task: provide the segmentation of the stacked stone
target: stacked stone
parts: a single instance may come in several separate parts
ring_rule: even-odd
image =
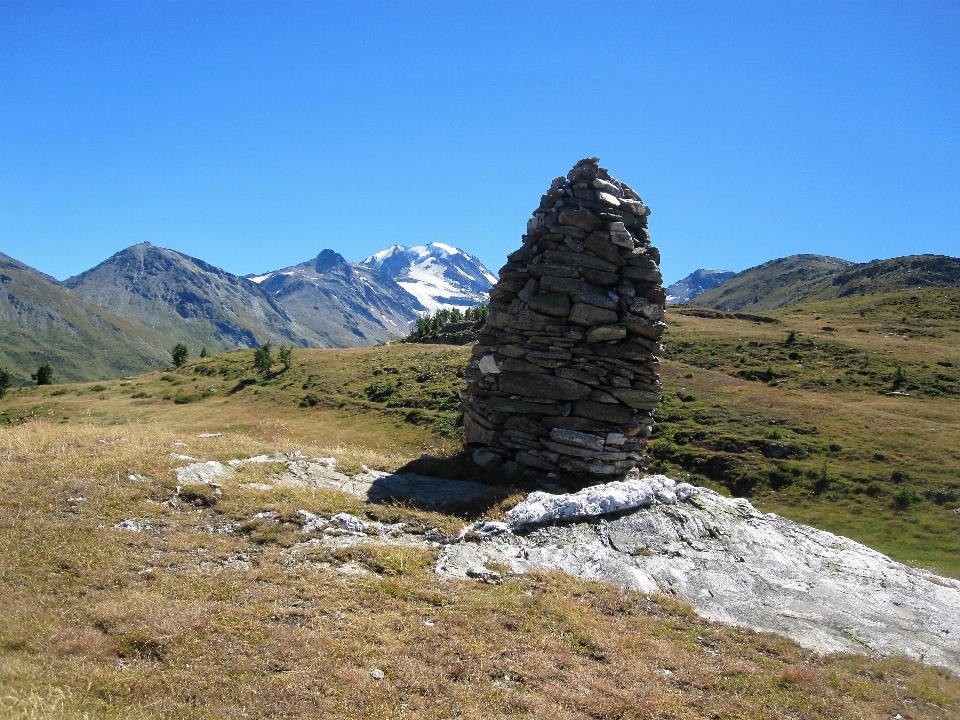
[[[651,245],[646,219],[650,212],[637,193],[599,167],[597,157],[580,161],[566,176],[555,179],[528,223],[521,248],[509,256],[490,295],[490,314],[466,373],[467,389],[462,395],[467,444],[487,446],[474,451],[474,461],[485,467],[514,463],[537,471],[613,478],[649,464],[643,453],[653,426],[652,411],[660,399],[659,359],[666,296],[658,266],[660,253]]]

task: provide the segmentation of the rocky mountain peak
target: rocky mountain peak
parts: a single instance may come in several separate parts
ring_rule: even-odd
[[[667,288],[667,305],[685,303],[703,293],[721,284],[735,275],[734,271],[703,269],[698,269],[678,282],[671,285]]]
[[[320,274],[325,274],[335,267],[349,267],[348,261],[340,254],[330,249],[324,249],[317,257],[315,263],[315,271]]]

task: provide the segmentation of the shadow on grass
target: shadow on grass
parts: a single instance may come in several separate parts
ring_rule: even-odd
[[[577,491],[588,485],[606,481],[613,478],[586,477],[572,474],[549,476],[529,468],[514,467],[514,472],[504,471],[503,467],[481,468],[472,461],[472,453],[477,448],[468,448],[448,457],[422,456],[397,469],[396,477],[416,478],[417,492],[397,492],[395,487],[390,487],[390,478],[384,478],[374,483],[369,496],[376,502],[401,502],[429,510],[438,510],[464,518],[479,518],[508,498],[536,490],[545,490],[556,493]],[[438,485],[439,493],[435,494],[429,489]]]
[[[525,491],[515,479],[508,480],[494,473],[482,470],[473,464],[468,453],[462,452],[451,457],[443,458],[424,456],[401,467],[396,473],[375,480],[367,495],[371,502],[384,505],[399,505],[415,509],[438,512],[466,519],[478,518],[486,514],[509,498]]]
[[[247,387],[255,384],[258,382],[257,378],[248,377],[240,380],[228,393],[228,395],[232,395],[237,393],[241,391]]]

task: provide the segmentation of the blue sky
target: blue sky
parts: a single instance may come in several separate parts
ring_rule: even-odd
[[[665,281],[672,282],[699,267],[740,270],[777,257],[808,251],[860,261],[920,253],[960,254],[960,2],[564,2],[361,2],[204,2],[0,0],[0,250],[60,279],[83,271],[128,245],[144,241],[176,249],[242,275],[296,264],[330,247],[354,261],[392,244],[449,243],[478,256],[495,272],[519,242],[526,221],[551,181],[583,157],[597,155],[613,175],[631,184],[653,209],[649,228],[662,253]]]

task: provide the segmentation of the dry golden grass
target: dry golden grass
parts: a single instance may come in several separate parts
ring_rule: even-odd
[[[947,673],[897,658],[879,661],[853,656],[818,657],[781,638],[708,623],[679,603],[552,575],[514,578],[500,586],[441,581],[430,572],[436,550],[377,544],[336,550],[320,547],[289,550],[302,537],[295,524],[251,522],[253,514],[269,510],[288,520],[300,508],[328,515],[342,510],[384,521],[455,530],[463,518],[398,506],[370,506],[335,491],[277,486],[271,479],[275,464],[249,465],[223,484],[223,497],[211,508],[173,502],[175,453],[217,460],[298,450],[311,457],[336,456],[344,469],[396,469],[424,452],[442,455],[457,449],[457,440],[432,433],[443,414],[468,348],[404,346],[346,351],[298,351],[292,371],[249,385],[249,353],[239,352],[125,381],[31,389],[8,394],[0,418],[42,418],[0,427],[0,680],[0,716],[31,718],[277,717],[826,718],[957,717],[960,712],[960,681]],[[667,361],[663,377],[670,393],[686,388],[699,398],[691,407],[732,409],[731,427],[750,414],[772,413],[819,426],[823,444],[840,437],[850,475],[870,466],[876,435],[895,461],[929,469],[931,483],[960,463],[949,441],[957,435],[956,402],[924,402],[853,392],[819,393],[740,380],[721,373]],[[863,495],[831,501],[763,490],[754,498],[759,506],[854,536],[895,554],[950,570],[951,531],[938,532],[940,546],[918,535],[919,524]],[[399,384],[393,400],[372,401],[365,388],[386,378]],[[684,318],[678,332],[694,339],[717,328],[699,318]],[[114,530],[114,524],[132,517],[148,526],[141,534]],[[797,317],[800,331],[814,334],[819,318]],[[782,334],[784,330],[745,324],[739,331]],[[276,485],[265,493],[244,487],[252,481]],[[862,334],[866,343],[892,343],[894,339]],[[301,408],[304,393],[315,393],[319,403]],[[932,506],[923,523],[943,523]],[[509,498],[485,512],[502,514]],[[923,441],[932,426],[940,443]],[[192,393],[203,400],[176,404]]]
[[[707,622],[670,597],[649,597],[551,573],[507,580],[500,586],[439,580],[431,571],[435,549],[376,544],[333,551],[318,547],[291,554],[295,533],[213,532],[225,525],[238,525],[264,509],[286,517],[299,508],[328,513],[339,509],[382,517],[399,514],[440,523],[444,517],[402,508],[364,507],[354,498],[332,491],[277,487],[267,494],[244,490],[243,482],[270,477],[271,466],[243,468],[236,481],[223,482],[223,498],[211,508],[169,503],[177,462],[169,452],[221,459],[297,449],[311,455],[350,454],[355,464],[394,460],[359,449],[300,444],[288,427],[270,422],[202,441],[154,424],[111,426],[36,421],[0,429],[0,589],[5,607],[0,619],[0,716],[15,718],[241,718],[245,717],[482,718],[893,718],[951,718],[960,713],[960,680],[946,672],[901,659],[873,660],[856,656],[819,657],[782,638]],[[148,528],[138,533],[113,529],[124,518],[139,518]],[[149,476],[149,481],[129,481],[130,474]],[[170,447],[179,438],[189,447]]]
[[[470,348],[438,346],[401,345],[384,347],[342,350],[296,350],[293,366],[263,379],[252,370],[253,351],[237,351],[194,362],[175,371],[149,373],[131,379],[25,388],[10,391],[0,403],[0,421],[43,417],[68,426],[79,424],[131,426],[158,425],[159,431],[187,441],[198,433],[220,433],[266,442],[277,447],[343,447],[367,454],[373,464],[417,456],[423,452],[442,454],[458,447],[460,440],[429,433],[429,420],[456,416],[456,385]],[[370,401],[365,390],[374,381],[386,378],[402,385],[394,399],[406,398],[412,405]],[[411,408],[421,408],[422,418],[407,419]],[[315,397],[316,406],[300,407],[307,395]]]

